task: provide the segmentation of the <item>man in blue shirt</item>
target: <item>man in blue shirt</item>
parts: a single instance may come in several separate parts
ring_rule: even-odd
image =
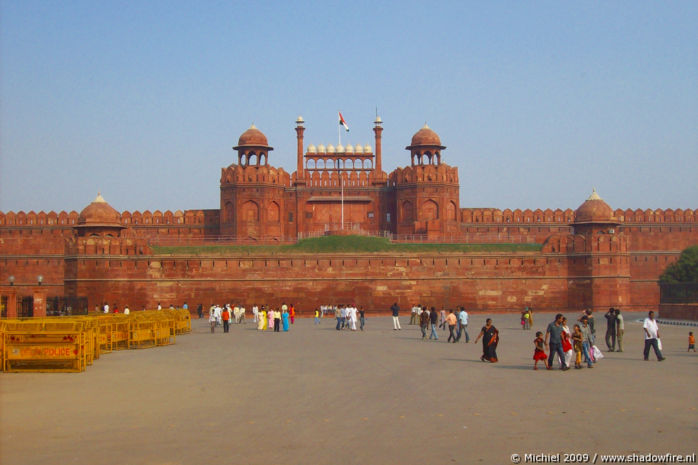
[[[564,354],[562,347],[562,339],[561,334],[563,330],[562,327],[562,322],[563,314],[557,314],[554,321],[549,324],[546,331],[545,339],[545,343],[549,348],[548,369],[552,369],[555,354],[557,353],[559,357],[563,372],[569,369],[566,364]]]

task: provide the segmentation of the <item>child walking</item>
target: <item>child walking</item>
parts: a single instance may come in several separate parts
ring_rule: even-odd
[[[572,337],[573,344],[573,348],[575,353],[575,369],[581,369],[581,358],[583,343],[583,337],[580,326],[576,323],[574,326],[574,331]]]
[[[535,348],[533,357],[534,361],[534,370],[537,370],[537,365],[538,361],[542,360],[548,370],[549,368],[547,361],[547,356],[544,349],[545,343],[542,332],[536,332],[536,337],[533,342]]]
[[[695,353],[696,352],[695,347],[695,338],[693,332],[689,332],[688,343],[688,350],[686,351],[691,351],[692,349]]]

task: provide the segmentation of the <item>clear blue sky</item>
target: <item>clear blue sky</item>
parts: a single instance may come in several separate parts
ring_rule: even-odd
[[[447,147],[441,160],[460,169],[461,207],[533,208],[577,208],[595,188],[613,208],[698,208],[698,1],[521,2],[405,1],[286,2],[202,1],[0,1],[0,211],[81,210],[100,192],[118,210],[219,208],[219,169],[237,161],[232,146],[253,121],[274,147],[269,163],[293,173],[296,167],[294,121],[299,114],[306,118],[306,144],[337,143],[337,110],[341,110],[352,130],[342,141],[373,145],[372,123],[377,108],[384,122],[383,165],[387,172],[411,162],[405,146],[426,121]]]

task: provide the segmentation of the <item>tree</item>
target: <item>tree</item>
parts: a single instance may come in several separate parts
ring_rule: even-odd
[[[698,282],[698,245],[694,245],[683,250],[678,261],[668,266],[659,279],[661,283],[673,283]]]

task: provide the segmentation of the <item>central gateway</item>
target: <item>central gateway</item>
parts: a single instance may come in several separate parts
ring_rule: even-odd
[[[438,135],[426,125],[416,133],[407,149],[411,154],[411,166],[396,170],[388,176],[382,169],[381,137],[383,129],[380,116],[374,121],[375,153],[369,144],[310,145],[304,148],[304,120],[300,117],[296,120],[297,146],[297,170],[292,175],[269,164],[269,152],[273,150],[264,134],[253,125],[241,135],[236,146],[239,161],[221,170],[221,212],[220,235],[255,240],[278,240],[323,234],[329,231],[362,231],[374,234],[427,234],[431,239],[458,232],[457,221],[459,189],[457,168],[441,163],[442,146]]]

